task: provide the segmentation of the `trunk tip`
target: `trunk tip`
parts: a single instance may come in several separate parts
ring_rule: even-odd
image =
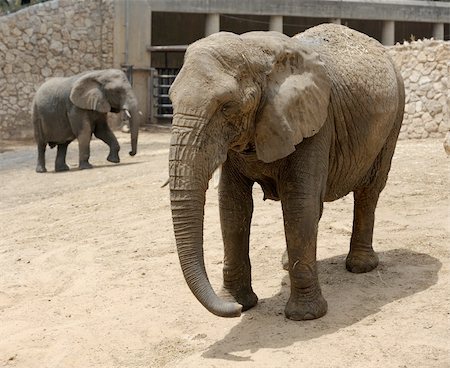
[[[130,157],[131,156],[135,156],[137,152],[136,150],[133,150],[129,152]]]
[[[240,317],[242,313],[243,306],[242,305],[237,303],[233,303],[235,307],[235,314],[234,314],[229,317]]]
[[[210,309],[211,312],[216,315],[220,317],[230,318],[239,317],[241,316],[243,306],[240,304],[232,302],[230,302],[225,304],[222,308],[218,309]]]

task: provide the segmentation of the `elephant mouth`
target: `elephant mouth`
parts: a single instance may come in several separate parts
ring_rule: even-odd
[[[123,121],[131,119],[131,115],[129,110],[125,108],[121,108],[111,107],[110,112],[113,113],[122,113],[122,119]]]
[[[256,154],[256,148],[254,143],[252,142],[250,143],[248,143],[245,147],[240,153],[246,155],[252,155]]]

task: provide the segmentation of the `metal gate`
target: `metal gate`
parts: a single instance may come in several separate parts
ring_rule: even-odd
[[[175,79],[181,67],[179,68],[168,67],[168,53],[183,53],[187,50],[187,45],[171,45],[169,46],[152,46],[148,47],[148,51],[152,53],[159,52],[164,54],[164,67],[158,68],[151,68],[151,76],[150,80],[151,98],[150,104],[151,112],[151,120],[154,121],[172,119],[173,115],[172,105],[168,95],[170,87]]]
[[[169,89],[180,69],[170,68],[155,68],[152,77],[153,91],[152,95],[153,99],[153,117],[157,119],[161,119],[172,118],[173,111],[171,102],[169,98]]]

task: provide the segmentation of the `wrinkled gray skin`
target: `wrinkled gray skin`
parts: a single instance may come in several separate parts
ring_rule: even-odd
[[[91,168],[93,166],[89,163],[90,149],[90,142],[92,133],[107,144],[111,148],[107,160],[116,163],[120,162],[119,155],[120,145],[107,123],[107,112],[121,113],[130,118],[131,144],[130,156],[134,156],[137,151],[137,143],[139,124],[137,110],[137,100],[125,75],[122,71],[114,69],[87,72],[66,78],[61,77],[49,79],[38,90],[33,100],[32,117],[38,153],[36,172],[46,172],[45,161],[45,151],[47,144],[52,148],[57,145],[57,155],[55,163],[55,171],[66,171],[70,169],[65,161],[68,144],[76,138],[79,142],[79,169]]]
[[[212,313],[226,317],[239,316],[241,312],[256,305],[257,297],[251,287],[251,268],[249,256],[249,236],[253,208],[252,187],[255,182],[261,184],[266,199],[281,200],[284,219],[291,292],[285,311],[287,317],[294,320],[318,319],[327,312],[327,304],[321,293],[316,266],[316,248],[318,224],[322,214],[323,202],[336,200],[353,191],[354,197],[354,222],[346,266],[349,271],[357,273],[372,271],[379,261],[372,247],[374,214],[379,195],[385,185],[402,119],[404,107],[404,89],[401,77],[383,47],[377,41],[343,26],[328,24],[312,28],[292,38],[273,32],[251,32],[240,36],[229,33],[218,33],[196,42],[188,48],[183,66],[170,91],[174,113],[169,165],[172,215],[178,253],[185,279],[197,299]],[[203,256],[203,225],[205,194],[211,174],[223,163],[219,189],[219,205],[224,248],[223,287],[219,296],[213,291],[206,274]]]

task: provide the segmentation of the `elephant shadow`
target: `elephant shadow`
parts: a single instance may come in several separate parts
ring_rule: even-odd
[[[141,161],[136,161],[138,162],[111,163],[103,164],[94,164],[92,170],[99,169],[103,169],[116,168],[125,166],[129,166],[138,164],[142,164],[145,162]],[[53,170],[48,172],[53,174],[60,175],[64,173],[77,172],[81,171],[85,171],[85,169],[80,169],[79,167],[70,165],[70,169],[69,171],[57,172]]]
[[[287,274],[283,279],[280,290],[276,295],[259,301],[256,307],[244,313],[240,322],[221,340],[213,344],[201,355],[206,358],[240,361],[251,361],[251,355],[243,356],[245,351],[255,352],[262,348],[281,348],[289,346],[299,341],[306,341],[330,334],[366,319],[369,325],[377,320],[374,315],[386,305],[425,290],[438,282],[438,271],[442,265],[439,260],[429,255],[405,249],[397,249],[379,253],[380,263],[377,269],[365,274],[353,274],[345,270],[345,255],[336,256],[318,262],[320,280],[323,294],[328,302],[328,313],[318,320],[296,322],[284,318],[284,308],[289,296],[289,278]]]

